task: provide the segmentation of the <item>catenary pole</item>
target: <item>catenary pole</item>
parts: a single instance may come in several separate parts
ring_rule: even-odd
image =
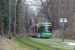
[[[14,36],[16,33],[16,0],[15,1],[15,5],[14,16]]]
[[[9,5],[9,39],[11,39],[11,0],[10,0]]]

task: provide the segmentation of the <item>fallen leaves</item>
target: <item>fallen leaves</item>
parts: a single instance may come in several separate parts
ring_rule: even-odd
[[[4,49],[8,49],[11,50],[9,49],[16,50],[30,50],[24,47],[21,47],[23,46],[14,41],[12,41],[8,39],[0,39],[0,46],[2,46],[2,48],[0,48],[0,50]],[[5,47],[4,48],[4,46],[5,46]]]
[[[2,50],[1,48],[0,50]]]

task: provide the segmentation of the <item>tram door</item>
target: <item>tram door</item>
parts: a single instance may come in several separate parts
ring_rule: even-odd
[[[37,27],[35,25],[35,36],[37,36]]]

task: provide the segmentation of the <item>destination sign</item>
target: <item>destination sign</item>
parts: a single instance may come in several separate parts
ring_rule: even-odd
[[[50,25],[45,25],[48,26],[52,26]]]

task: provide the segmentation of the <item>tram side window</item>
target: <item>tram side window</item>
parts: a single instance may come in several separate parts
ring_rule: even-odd
[[[41,28],[41,35],[42,33],[42,26]]]
[[[45,32],[45,27],[43,27],[43,32]]]
[[[30,30],[32,34],[33,30],[33,29],[31,28]]]
[[[31,33],[33,33],[33,29],[31,27]]]
[[[35,35],[37,32],[37,27],[35,27]]]
[[[1,27],[0,30],[1,32]]]
[[[40,33],[40,28],[38,28],[38,33]]]
[[[33,29],[33,34],[34,32],[34,27]]]
[[[38,34],[39,32],[39,27],[38,29]]]
[[[1,17],[0,19],[0,26],[1,24]]]
[[[30,31],[31,33],[31,29],[30,27]]]

